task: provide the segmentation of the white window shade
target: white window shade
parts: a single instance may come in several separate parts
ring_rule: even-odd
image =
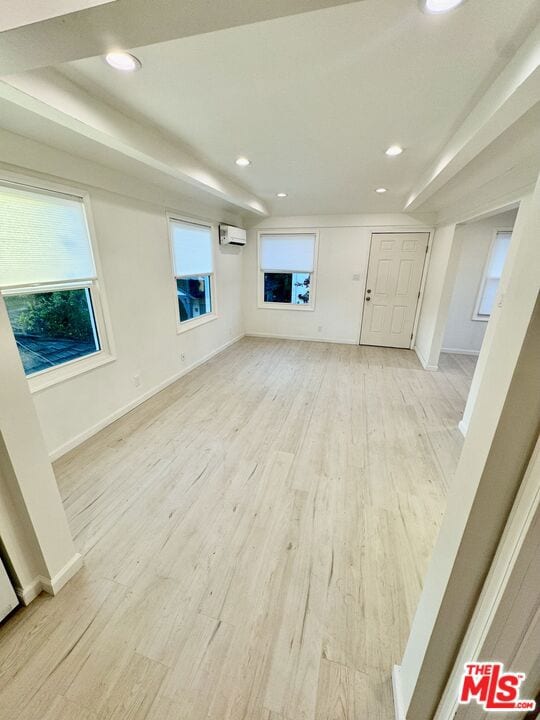
[[[83,203],[80,199],[4,185],[0,185],[0,287],[9,287],[96,278],[96,273]]]
[[[261,270],[268,272],[297,272],[312,273],[314,269],[315,245],[315,234],[290,234],[261,234],[260,239],[260,260]]]
[[[212,247],[212,227],[171,220],[171,233],[175,276],[180,277],[212,274],[213,270]]]

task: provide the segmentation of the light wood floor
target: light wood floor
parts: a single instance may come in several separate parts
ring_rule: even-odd
[[[375,348],[246,338],[142,405],[57,462],[55,469],[77,545],[84,551],[86,567],[54,598],[43,595],[0,628],[0,718],[39,720],[393,720],[390,675],[392,664],[400,659],[460,449],[459,422],[474,367],[474,358],[443,355],[440,373],[423,372],[413,352]]]

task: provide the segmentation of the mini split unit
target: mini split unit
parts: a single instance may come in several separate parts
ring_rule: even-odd
[[[224,245],[228,244],[231,245],[244,246],[246,243],[246,230],[234,226],[223,224],[219,224],[219,236],[220,244]]]

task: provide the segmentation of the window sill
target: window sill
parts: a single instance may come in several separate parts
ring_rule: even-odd
[[[177,335],[182,333],[200,326],[215,320],[219,317],[216,313],[209,313],[199,317],[185,321],[181,323],[177,322]]]
[[[29,389],[32,394],[36,393],[40,391],[97,368],[115,361],[116,357],[104,351],[101,351],[80,359],[75,360],[28,377]]]
[[[258,309],[283,310],[290,310],[303,312],[310,311],[314,311],[315,308],[313,304],[309,304],[281,303],[269,303],[259,302]]]
[[[487,323],[489,321],[490,317],[488,316],[476,316],[476,315],[471,318],[473,320],[471,321],[483,322]]]

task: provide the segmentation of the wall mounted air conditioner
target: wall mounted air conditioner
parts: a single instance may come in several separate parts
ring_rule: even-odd
[[[219,224],[219,234],[220,244],[224,245],[228,244],[233,245],[244,246],[246,243],[246,230],[234,226],[223,224]]]

